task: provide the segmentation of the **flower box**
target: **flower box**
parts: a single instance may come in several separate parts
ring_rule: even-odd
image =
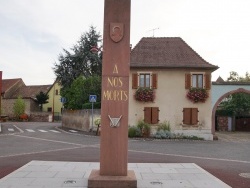
[[[186,96],[188,96],[186,97],[194,103],[201,102],[203,102],[204,103],[209,96],[207,90],[202,88],[191,88],[188,92]]]
[[[137,89],[134,96],[135,96],[135,100],[143,102],[153,102],[155,97],[154,92],[154,90],[149,88],[143,88],[141,87]]]

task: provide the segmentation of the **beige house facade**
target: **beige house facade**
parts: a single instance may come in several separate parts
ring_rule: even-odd
[[[61,97],[60,93],[61,89],[61,86],[58,81],[55,81],[53,85],[50,88],[47,93],[49,97],[48,102],[49,103],[43,104],[42,111],[45,112],[50,112],[52,114],[51,119],[50,121],[59,120],[61,120],[62,111],[63,107],[63,103],[61,101]]]
[[[129,125],[131,126],[136,125],[138,121],[143,120],[153,126],[165,122],[169,122],[171,127],[171,132],[192,136],[197,136],[209,140],[213,140],[212,127],[212,104],[210,87],[211,89],[211,73],[219,67],[217,67],[207,62],[202,58],[189,46],[180,38],[142,38],[140,41],[131,52],[129,96]],[[146,102],[135,100],[135,93],[140,88],[149,88],[153,90],[155,100]],[[208,98],[206,98],[205,102],[194,102],[187,97],[187,93],[192,89],[202,89],[208,94]]]

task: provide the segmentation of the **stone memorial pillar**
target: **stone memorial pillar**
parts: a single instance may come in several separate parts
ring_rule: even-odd
[[[117,187],[121,188],[126,187],[136,187],[136,180],[134,172],[127,169],[128,159],[128,112],[129,82],[130,60],[130,14],[131,0],[105,0],[104,15],[104,25],[103,48],[102,79],[102,94],[101,117],[101,132],[100,155],[100,170],[93,170],[89,178],[88,183],[89,187]]]

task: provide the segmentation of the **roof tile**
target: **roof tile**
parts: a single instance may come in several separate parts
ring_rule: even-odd
[[[133,68],[201,68],[214,70],[218,69],[218,66],[215,66],[207,62],[197,53],[184,41],[178,37],[163,37],[161,38],[142,38],[139,42],[133,49],[131,52],[131,58],[130,67]]]

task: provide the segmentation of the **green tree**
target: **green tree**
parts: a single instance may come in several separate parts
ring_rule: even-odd
[[[230,95],[220,104],[221,108],[221,110],[227,111],[230,114],[234,114],[238,116],[243,115],[249,114],[250,110],[250,95],[246,93],[237,93]],[[227,80],[227,81],[238,82],[250,82],[250,76],[248,72],[246,72],[245,77],[240,77],[237,72],[232,71],[231,73],[230,71],[230,75]]]
[[[40,93],[36,95],[36,102],[39,104],[41,111],[42,109],[43,104],[44,104],[48,103],[49,95],[41,91],[40,92]]]
[[[25,103],[21,96],[17,96],[19,97],[15,100],[13,108],[14,114],[16,117],[16,118],[20,118],[18,117],[25,112]]]
[[[96,75],[94,75],[94,76],[86,78],[82,76],[80,76],[76,79],[73,82],[70,87],[62,91],[61,95],[65,97],[66,99],[65,108],[72,109],[82,109],[84,104],[89,103],[89,95],[97,95],[97,103],[100,102],[101,98],[101,77]]]
[[[63,53],[59,54],[58,61],[60,62],[56,63],[53,69],[56,76],[59,81],[64,88],[70,87],[74,80],[80,76],[84,76],[86,78],[90,77],[94,75],[98,75],[101,76],[101,71],[102,69],[101,64],[102,54],[100,50],[98,49],[98,45],[101,46],[101,37],[100,33],[96,31],[95,27],[90,26],[89,31],[82,34],[79,41],[77,43],[71,50],[73,52],[70,52],[63,48]],[[93,53],[93,49],[96,51]]]
[[[243,77],[239,76],[237,72],[233,71],[232,70],[229,74],[231,75],[227,78],[227,81],[236,82],[250,82],[250,75],[247,71],[245,74],[245,77]]]

